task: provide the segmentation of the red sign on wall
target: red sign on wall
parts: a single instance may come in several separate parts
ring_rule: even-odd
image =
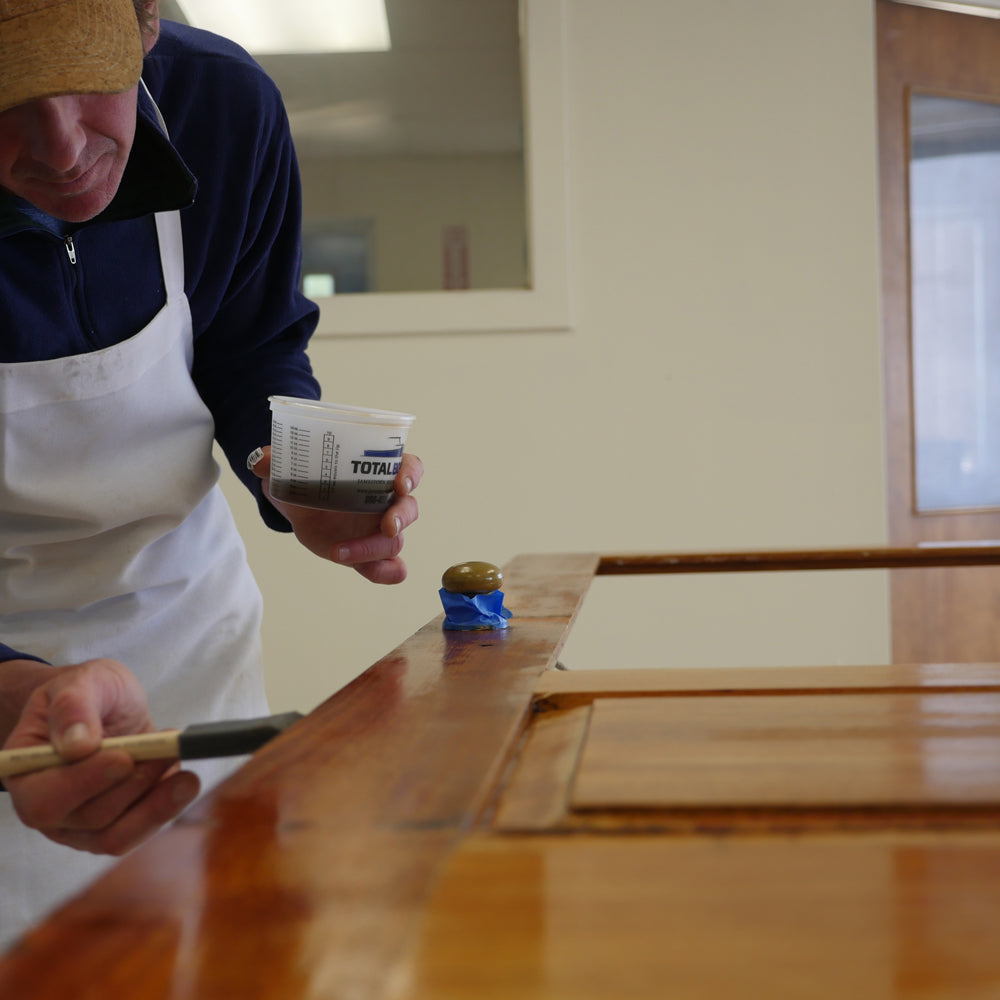
[[[469,263],[469,249],[468,226],[464,224],[447,225],[442,228],[442,247],[443,269],[442,287],[446,290],[465,289],[470,288]]]

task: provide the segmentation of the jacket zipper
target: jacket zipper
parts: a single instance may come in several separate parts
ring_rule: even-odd
[[[73,298],[75,302],[77,315],[84,341],[93,349],[98,346],[92,325],[86,309],[81,287],[81,277],[77,269],[77,252],[72,235],[66,234],[62,239],[69,262]]]

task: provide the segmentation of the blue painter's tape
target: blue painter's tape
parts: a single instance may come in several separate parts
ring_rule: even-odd
[[[504,593],[498,590],[488,594],[470,596],[458,593],[453,593],[441,588],[439,593],[446,615],[443,628],[453,630],[470,630],[503,629],[508,627],[508,620],[513,616],[503,605]]]

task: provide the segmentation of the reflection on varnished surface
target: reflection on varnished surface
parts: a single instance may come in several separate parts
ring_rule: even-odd
[[[1000,663],[933,663],[929,664],[883,664],[820,666],[798,669],[765,667],[644,669],[625,668],[604,670],[547,671],[537,680],[536,695],[563,705],[592,701],[599,694],[614,694],[625,697],[651,694],[678,695],[688,692],[714,693],[751,692],[780,692],[923,691],[927,689],[965,691],[1000,691]]]
[[[643,1000],[762,998],[769,1000],[976,1000],[1000,996],[1000,664],[968,664],[727,670],[601,671],[569,673],[552,669],[600,557],[586,555],[520,557],[504,568],[510,627],[501,633],[445,633],[437,618],[250,760],[235,776],[0,958],[0,1000]]]
[[[955,694],[807,694],[658,698],[596,699],[570,799],[574,808],[732,806],[885,806],[952,803],[1000,805],[1000,692]]]
[[[403,972],[399,963],[442,857],[457,843],[497,773],[503,750],[528,710],[533,681],[551,662],[566,618],[525,616],[503,634],[445,633],[435,621],[267,747],[178,824],[138,850],[85,895],[61,909],[0,961],[0,997],[32,1000],[66,996],[79,1000],[230,1000],[239,997],[291,1000],[301,997],[379,997]]]
[[[473,837],[453,855],[431,901],[414,958],[413,987],[402,994],[407,1000],[467,1000],[473,998],[536,1000],[660,1000],[667,998],[730,1000],[736,998],[972,1000],[1000,995],[1000,953],[994,937],[1000,922],[1000,842],[968,836],[943,844],[917,834],[866,839],[826,837],[807,838]]]

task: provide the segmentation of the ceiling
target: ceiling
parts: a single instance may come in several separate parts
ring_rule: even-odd
[[[518,0],[385,0],[392,47],[389,52],[258,56],[259,62],[279,86],[287,106],[299,156],[365,156],[395,154],[427,155],[514,152],[522,149],[522,112]],[[186,20],[174,0],[160,0],[161,15],[169,19]]]

